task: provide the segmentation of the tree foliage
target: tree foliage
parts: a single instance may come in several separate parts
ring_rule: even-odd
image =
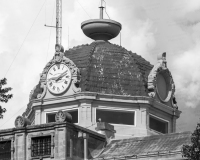
[[[10,87],[4,87],[3,89],[3,86],[7,84],[7,80],[8,79],[4,78],[0,80],[0,102],[2,102],[7,103],[9,99],[10,99],[14,96],[12,94],[8,94],[9,91],[13,89]],[[0,119],[4,118],[3,117],[3,113],[7,112],[6,111],[6,109],[4,108],[2,108],[1,104],[0,107]]]
[[[187,158],[189,160],[200,160],[200,123],[198,123],[196,128],[192,134],[191,139],[191,144],[189,145],[183,145],[182,149],[182,153],[183,157]]]

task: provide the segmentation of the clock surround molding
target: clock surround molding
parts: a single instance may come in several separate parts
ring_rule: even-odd
[[[158,54],[157,60],[158,60],[157,64],[154,66],[150,73],[148,77],[148,83],[147,85],[150,97],[154,98],[157,96],[160,101],[164,103],[170,102],[171,103],[173,107],[177,108],[175,96],[175,86],[171,73],[167,67],[166,55],[165,51],[164,53]],[[162,88],[161,88],[162,86],[166,86]],[[167,93],[164,93],[165,92]]]
[[[70,85],[67,90],[63,93],[61,94],[65,94],[71,88],[74,93],[80,92],[81,90],[81,88],[79,88],[79,84],[81,79],[80,72],[80,71],[74,63],[73,61],[68,58],[64,56],[63,49],[62,52],[58,51],[56,51],[54,56],[53,59],[48,62],[43,70],[43,71],[40,75],[40,80],[38,86],[39,84],[39,89],[36,86],[31,92],[29,98],[31,100],[35,91],[38,90],[37,97],[36,99],[42,99],[44,98],[46,94],[48,89],[47,86],[46,80],[47,78],[47,74],[49,70],[52,66],[57,64],[61,64],[61,63],[67,66],[69,69],[71,73],[71,81]]]

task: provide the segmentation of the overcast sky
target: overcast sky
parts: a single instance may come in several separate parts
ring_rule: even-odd
[[[142,56],[152,64],[156,64],[156,57],[158,53],[167,52],[167,57],[168,67],[172,74],[176,87],[176,95],[179,109],[183,112],[177,123],[177,131],[182,131],[193,130],[200,118],[200,22],[200,0],[117,0],[106,0],[107,6],[106,10],[111,19],[118,21],[122,24],[122,46]],[[39,75],[48,61],[54,56],[55,34],[55,29],[44,27],[44,24],[51,25],[55,25],[55,4],[56,0],[46,0],[46,3],[42,8],[45,0],[0,0],[0,79],[6,76],[8,80],[8,86],[13,88],[12,92],[14,96],[7,104],[0,104],[8,110],[4,115],[4,119],[0,119],[0,128],[8,128],[13,127],[16,116],[21,115],[25,110],[29,100],[29,93],[39,81]],[[99,18],[99,10],[98,8],[100,0],[63,0],[63,45],[66,49],[83,44],[89,44],[93,41],[87,37],[81,32],[80,23],[86,20]],[[118,35],[111,43],[119,44],[120,40]],[[105,13],[104,18],[108,18]]]

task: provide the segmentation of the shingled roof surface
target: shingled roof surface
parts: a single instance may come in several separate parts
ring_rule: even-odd
[[[65,56],[73,61],[80,70],[81,72],[81,78],[80,87],[83,91],[96,92],[100,93],[121,95],[140,96],[147,96],[147,78],[149,73],[153,66],[147,61],[140,56],[125,49],[117,45],[112,44],[108,42],[102,41],[97,41],[87,45],[83,45],[75,47],[69,50],[65,51]]]
[[[104,158],[104,159],[124,157],[137,157],[141,156],[145,157],[152,156],[154,153],[155,155],[162,154],[168,154],[176,152],[180,152],[183,144],[190,144],[191,142],[191,133],[189,132],[183,132],[181,133],[176,133],[164,135],[159,135],[143,137],[138,137],[127,139],[116,140],[112,140],[103,151],[97,158]]]

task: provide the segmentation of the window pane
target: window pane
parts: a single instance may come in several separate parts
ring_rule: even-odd
[[[96,121],[98,122],[100,118],[101,120],[101,122],[105,122],[110,123],[117,124],[134,125],[134,112],[126,112],[118,111],[106,110],[96,109]]]
[[[10,160],[11,158],[11,141],[9,140],[10,141],[6,141],[0,142],[0,160]]]
[[[47,114],[47,121],[48,123],[55,122],[55,117],[56,113],[50,113],[52,114]]]
[[[150,128],[154,130],[165,134],[166,133],[168,133],[168,123],[166,122],[151,116],[150,117]]]
[[[72,111],[68,110],[70,111],[65,111],[71,114],[72,118],[72,123],[78,123],[78,110],[70,110]]]
[[[34,157],[42,156],[51,155],[51,136],[45,136],[43,137],[38,137],[32,138],[31,145],[31,156]]]

